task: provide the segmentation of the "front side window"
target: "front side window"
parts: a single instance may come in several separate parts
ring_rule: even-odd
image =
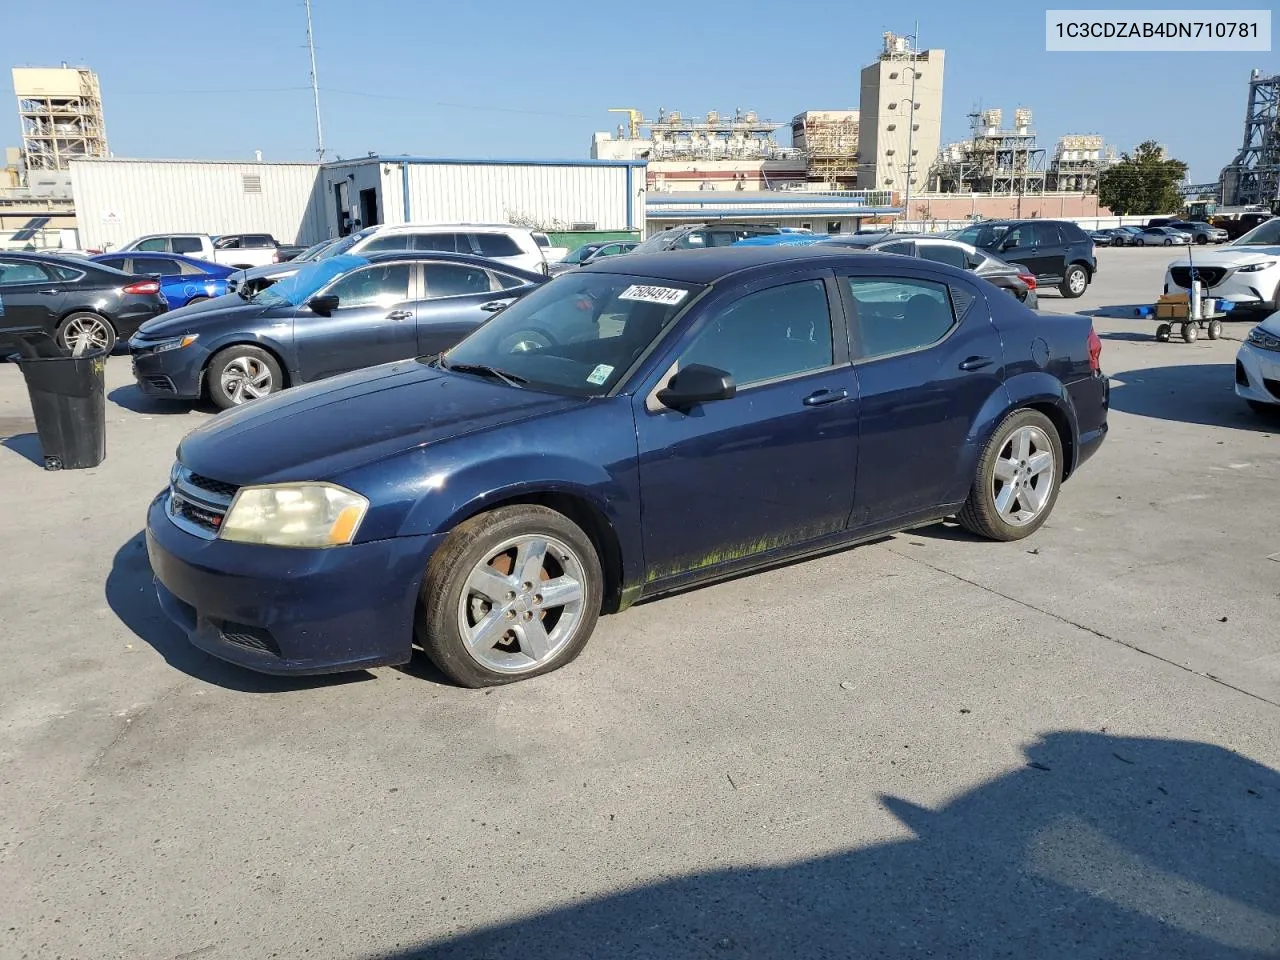
[[[51,278],[40,265],[32,262],[0,259],[0,285],[46,282]]]
[[[607,394],[697,295],[700,287],[673,281],[613,274],[572,272],[546,283],[492,318],[443,356],[445,366],[475,365],[494,368],[527,382],[529,387],[563,395],[592,396]]]
[[[969,269],[968,256],[963,248],[941,243],[919,242],[917,246],[918,256],[922,259],[943,263],[962,269]]]
[[[947,336],[956,323],[947,285],[925,280],[911,279],[853,277],[842,280],[847,283],[860,340],[858,355],[861,360],[921,349],[938,342]]]
[[[168,243],[166,238],[158,237],[143,240],[137,244],[136,249],[140,251],[151,252],[166,252],[168,249]]]
[[[339,308],[370,306],[388,307],[408,299],[410,264],[377,264],[354,272],[343,277],[325,291],[327,295],[339,296]]]
[[[423,265],[427,299],[434,299],[490,292],[492,288],[489,275],[486,270],[459,264],[437,263],[429,263]]]
[[[174,237],[172,240],[171,252],[182,254],[202,253],[203,246],[199,238],[193,237]]]
[[[782,285],[746,295],[718,312],[701,328],[692,344],[681,356],[679,365],[703,364],[727,371],[740,387],[830,367],[833,362],[832,327],[825,283],[815,279]]]

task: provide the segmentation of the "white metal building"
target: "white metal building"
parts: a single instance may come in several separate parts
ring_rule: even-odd
[[[512,222],[551,231],[643,231],[646,191],[644,161],[518,160],[502,161],[375,156],[326,164],[294,163],[114,160],[72,162],[72,179],[82,247],[98,249],[120,245],[142,234],[169,231],[219,233],[267,231],[283,242],[310,243],[376,223]]]

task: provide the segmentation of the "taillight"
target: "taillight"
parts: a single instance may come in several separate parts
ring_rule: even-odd
[[[1102,350],[1102,343],[1096,331],[1091,327],[1087,340],[1089,356],[1090,370],[1096,373],[1100,372],[1100,357]]]
[[[127,294],[156,294],[160,292],[161,286],[159,282],[154,280],[147,280],[133,283],[128,285],[123,288],[123,292]]]
[[[1023,274],[1019,273],[1017,277],[1027,285],[1029,289],[1034,290],[1037,288],[1037,283],[1035,275],[1029,274]]]

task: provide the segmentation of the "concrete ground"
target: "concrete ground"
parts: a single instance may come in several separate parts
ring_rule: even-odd
[[[1156,344],[1152,322],[1102,316],[1158,295],[1165,250],[1101,250],[1098,280],[1078,302],[1044,296],[1045,311],[1095,311],[1114,388],[1111,439],[1063,492],[1049,525],[1021,544],[980,543],[944,525],[651,604],[606,619],[577,663],[541,679],[481,693],[444,685],[426,662],[335,679],[273,680],[237,670],[193,651],[157,610],[139,533],[147,500],[164,485],[176,442],[210,412],[145,403],[131,388],[126,358],[109,362],[109,458],[94,471],[42,473],[18,369],[0,366],[0,815],[0,958],[454,957],[459,958],[818,957],[1255,958],[1280,955],[1280,447],[1280,422],[1261,420],[1232,396],[1232,357],[1248,325],[1231,324],[1226,341]]]

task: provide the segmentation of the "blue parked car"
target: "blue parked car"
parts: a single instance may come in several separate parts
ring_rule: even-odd
[[[165,314],[163,323],[144,323],[129,342],[135,376],[142,392],[158,397],[195,399],[206,396],[223,409],[268,396],[287,387],[402,358],[434,354],[448,348],[493,315],[547,280],[545,274],[528,272],[474,256],[408,251],[366,256],[341,255],[303,265],[295,274],[248,297],[243,294]]]
[[[564,666],[583,649],[600,615],[650,597],[952,516],[975,533],[1002,541],[1027,537],[1046,521],[1065,481],[1098,449],[1107,432],[1108,383],[1100,368],[1101,345],[1087,317],[1062,315],[1050,323],[962,270],[932,261],[817,246],[714,249],[611,258],[554,279],[500,313],[440,357],[400,361],[300,388],[213,419],[181,441],[168,487],[149,506],[146,541],[162,607],[199,648],[230,661],[270,673],[319,673],[405,662],[416,642],[455,681],[475,688],[529,677]]]
[[[223,296],[227,293],[227,278],[236,272],[235,268],[174,254],[130,251],[126,253],[111,253],[92,256],[91,260],[124,272],[138,275],[157,276],[161,284],[161,292],[173,310],[195,303]]]

